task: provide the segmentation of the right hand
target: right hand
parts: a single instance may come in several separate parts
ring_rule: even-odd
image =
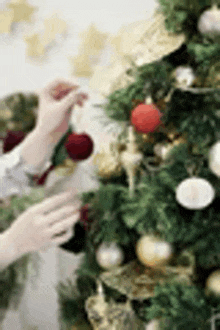
[[[7,238],[13,248],[19,256],[21,256],[27,253],[44,249],[52,245],[60,245],[68,241],[73,235],[73,226],[79,219],[80,213],[79,209],[80,205],[79,201],[73,201],[74,191],[72,190],[47,199],[40,203],[30,207],[23,213],[17,219],[7,231]]]

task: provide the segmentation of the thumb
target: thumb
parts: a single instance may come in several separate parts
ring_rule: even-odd
[[[76,103],[77,99],[77,95],[75,91],[73,92],[71,92],[60,101],[59,102],[59,106],[61,106],[62,111],[66,111],[70,108]]]

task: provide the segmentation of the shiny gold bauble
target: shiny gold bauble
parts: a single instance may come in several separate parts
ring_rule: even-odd
[[[137,243],[136,248],[136,253],[139,260],[143,265],[151,267],[161,266],[166,264],[172,256],[173,252],[171,244],[155,236],[150,235],[146,235],[142,237],[141,237]]]
[[[207,293],[213,293],[217,296],[220,296],[220,269],[215,271],[208,277],[208,278],[206,282],[206,287]]]
[[[104,178],[109,178],[113,176],[117,176],[121,175],[122,171],[122,167],[117,157],[110,153],[101,152],[95,155],[93,160],[94,164],[98,166],[98,175]]]

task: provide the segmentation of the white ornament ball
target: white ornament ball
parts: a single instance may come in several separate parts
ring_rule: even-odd
[[[145,330],[159,330],[160,326],[159,328],[159,321],[155,319],[155,320],[150,321],[147,325],[146,324]]]
[[[217,141],[211,148],[209,154],[209,167],[212,172],[217,176],[220,177],[220,141]]]
[[[206,35],[212,38],[220,35],[220,11],[216,5],[215,5],[210,9],[205,11],[201,16],[198,22],[198,30],[201,34]]]
[[[193,177],[191,178],[186,179],[179,184],[176,190],[176,199],[179,203],[179,204],[188,209],[193,210],[197,210],[205,208],[213,202],[215,195],[215,191],[211,184],[206,180],[201,178]]]
[[[166,145],[162,143],[157,143],[154,147],[154,151],[155,155],[159,157],[164,160],[165,160],[167,156],[169,151],[173,148],[173,145],[171,144],[166,144]]]
[[[177,84],[177,86],[182,87],[191,87],[194,82],[196,78],[196,77],[192,68],[188,66],[180,66],[176,68],[175,73],[175,77]]]
[[[101,244],[96,252],[96,258],[99,265],[101,267],[108,270],[121,265],[123,261],[124,257],[124,255],[123,250],[114,242],[110,242],[112,243],[103,243]]]
[[[206,289],[210,292],[215,294],[216,295],[220,296],[220,270],[217,270],[212,273],[211,274],[208,278],[206,284]]]
[[[136,249],[136,253],[138,258],[140,262],[146,266],[148,266],[152,267],[162,265],[168,261],[172,255],[173,251],[171,244],[156,237],[154,236],[146,235],[142,237],[141,237],[137,243]]]

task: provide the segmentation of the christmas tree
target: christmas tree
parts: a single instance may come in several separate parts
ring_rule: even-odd
[[[123,130],[105,149],[95,157],[100,185],[98,190],[81,194],[84,212],[80,220],[85,229],[83,249],[85,253],[84,261],[77,272],[78,278],[76,284],[64,283],[59,287],[62,318],[69,329],[81,329],[77,324],[84,320],[91,329],[122,330],[146,329],[152,325],[155,329],[200,330],[220,328],[219,314],[220,304],[220,229],[219,215],[220,207],[220,145],[219,141],[220,125],[220,8],[220,1],[214,4],[209,0],[159,0],[160,6],[154,17],[153,28],[140,36],[137,46],[129,57],[130,67],[120,78],[122,82],[115,85],[104,104],[100,105],[111,120],[122,124]]]

